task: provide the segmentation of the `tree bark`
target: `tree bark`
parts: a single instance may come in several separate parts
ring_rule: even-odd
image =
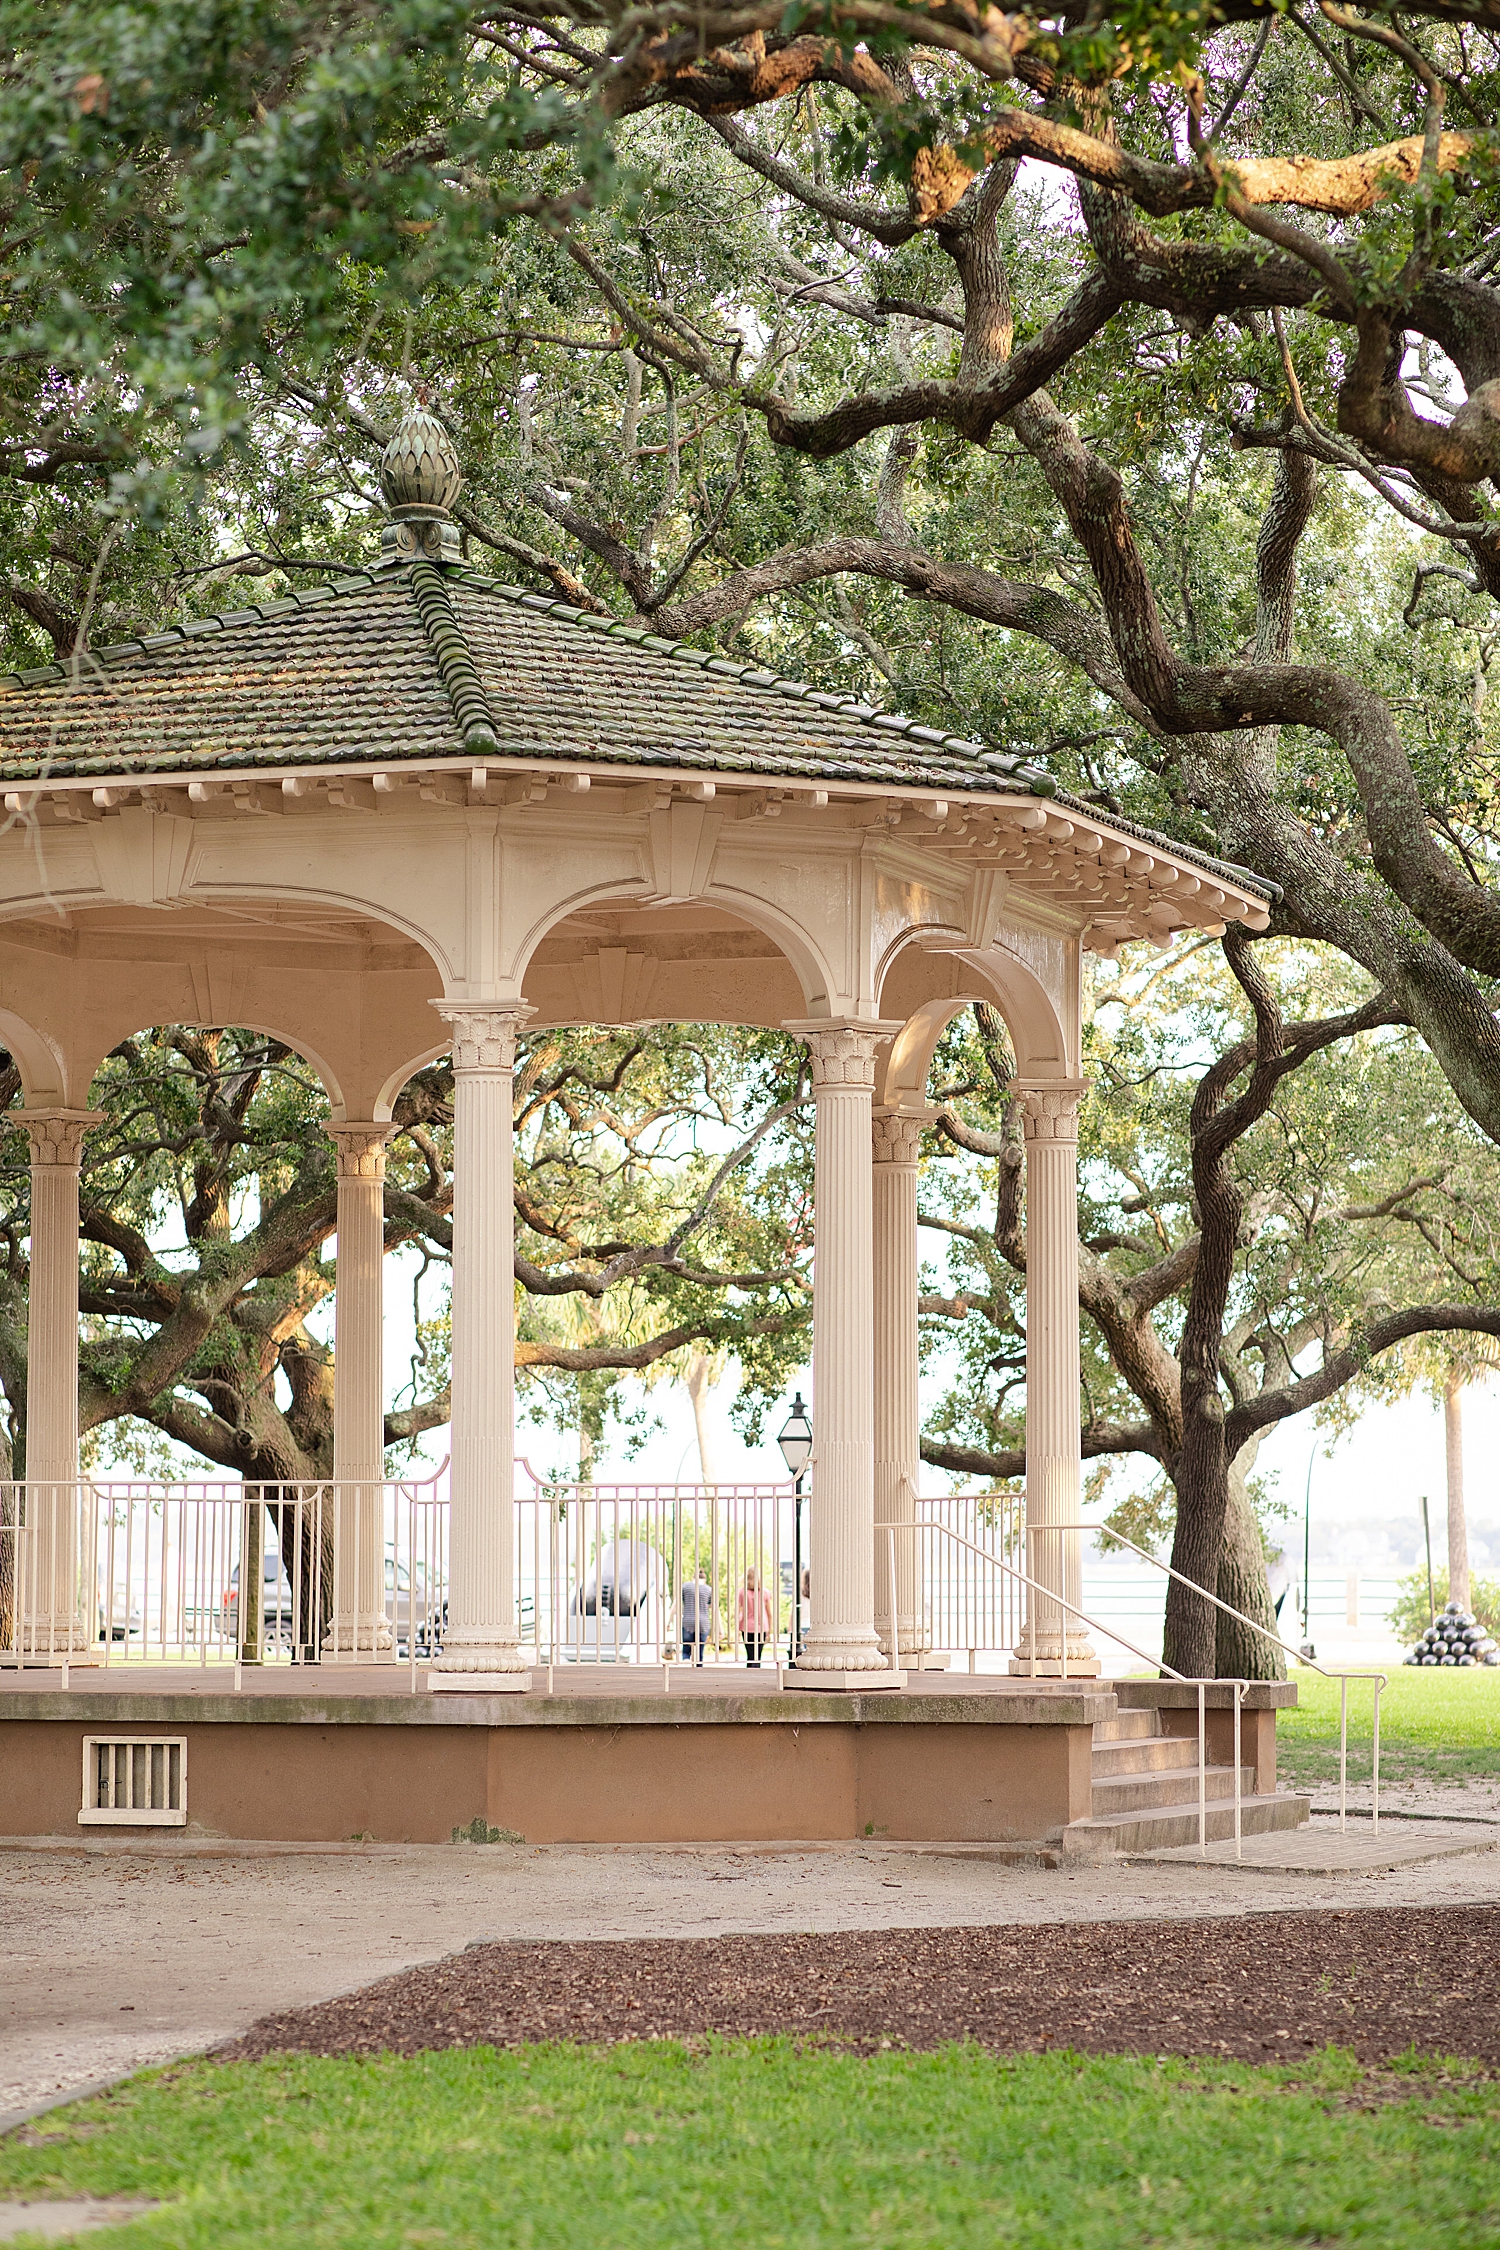
[[[1467,1612],[1472,1601],[1465,1509],[1462,1422],[1463,1376],[1452,1373],[1445,1382],[1443,1395],[1447,1493],[1448,1599]]]
[[[1270,1594],[1263,1540],[1247,1484],[1259,1447],[1259,1440],[1243,1449],[1229,1462],[1223,1541],[1216,1591],[1218,1598],[1274,1635],[1279,1630]],[[1221,1612],[1216,1613],[1216,1674],[1222,1678],[1281,1680],[1286,1677],[1285,1657],[1275,1644]]]

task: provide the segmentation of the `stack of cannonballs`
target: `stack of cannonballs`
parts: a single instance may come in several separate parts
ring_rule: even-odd
[[[1451,1601],[1440,1613],[1405,1660],[1408,1665],[1451,1666],[1500,1665],[1500,1646],[1472,1616]]]

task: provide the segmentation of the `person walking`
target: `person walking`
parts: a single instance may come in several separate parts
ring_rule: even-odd
[[[747,1665],[754,1668],[760,1668],[763,1648],[773,1629],[772,1608],[770,1594],[762,1585],[759,1571],[751,1566],[746,1573],[736,1601],[736,1623],[745,1648]]]
[[[712,1589],[700,1575],[684,1584],[681,1601],[681,1644],[683,1658],[701,1667],[704,1661],[704,1646],[714,1636],[715,1622]]]

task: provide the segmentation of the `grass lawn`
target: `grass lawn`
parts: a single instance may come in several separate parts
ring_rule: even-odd
[[[1425,1777],[1438,1782],[1500,1777],[1500,1669],[1396,1668],[1391,1669],[1381,1700],[1381,1762],[1383,1778]],[[1339,1683],[1302,1668],[1292,1669],[1299,1692],[1298,1708],[1278,1715],[1278,1767],[1284,1778],[1297,1785],[1336,1780],[1338,1767]],[[1350,1775],[1364,1780],[1369,1777],[1372,1690],[1364,1683],[1351,1683],[1349,1694]]]
[[[1375,2076],[1333,2049],[1292,2069],[1053,2055],[996,2059],[970,2047],[862,2058],[796,2050],[788,2041],[741,2041],[689,2051],[677,2045],[448,2051],[410,2060],[285,2060],[147,2074],[0,2142],[0,2198],[93,2194],[159,2198],[162,2209],[87,2239],[104,2246],[286,2250],[677,2250],[876,2245],[1019,2250],[1232,2250],[1238,2245],[1342,2244],[1406,2250],[1416,2241],[1500,2239],[1500,2085],[1424,2063]]]

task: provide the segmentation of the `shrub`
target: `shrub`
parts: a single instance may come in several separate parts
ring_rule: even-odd
[[[1389,1613],[1392,1631],[1405,1645],[1414,1645],[1429,1624],[1427,1572],[1424,1565],[1419,1568],[1398,1581],[1398,1596]],[[1500,1639],[1500,1581],[1471,1577],[1471,1614],[1488,1632]],[[1441,1611],[1448,1600],[1448,1573],[1446,1567],[1433,1567],[1432,1586],[1437,1611]]]

